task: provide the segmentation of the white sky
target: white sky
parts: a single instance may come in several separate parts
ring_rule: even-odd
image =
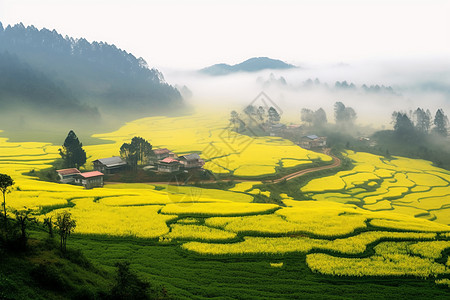
[[[109,0],[0,0],[0,20],[4,26],[21,22],[41,28],[56,29],[60,34],[76,37],[84,37],[90,41],[106,41],[147,60],[150,66],[161,68],[199,68],[221,62],[233,64],[254,56],[268,56],[296,64],[313,63],[330,63],[392,59],[450,59],[450,1],[430,0],[419,1],[409,0],[324,1],[320,0],[310,1],[169,1]]]

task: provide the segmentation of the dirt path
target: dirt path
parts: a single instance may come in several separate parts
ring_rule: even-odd
[[[331,154],[329,148],[324,150],[324,154],[331,156],[333,159],[333,164],[324,166],[306,169],[289,174],[277,179],[264,181],[262,182],[267,183],[272,183],[276,184],[281,182],[285,180],[288,181],[295,178],[302,176],[306,174],[318,171],[331,169],[339,167],[341,164],[341,160],[337,157]],[[144,184],[172,185],[183,185],[185,184],[174,181],[168,182],[141,182]],[[224,179],[223,181],[247,182],[250,181],[259,181],[256,179]],[[213,183],[218,182],[215,180],[206,180],[200,182],[204,183]],[[105,184],[122,184],[122,182],[105,182]]]
[[[333,158],[333,164],[319,167],[311,168],[295,172],[278,179],[272,180],[271,183],[278,183],[284,180],[288,181],[295,178],[302,176],[306,174],[322,170],[332,169],[340,166],[341,164],[341,160],[337,157],[333,155],[329,154],[327,154]]]

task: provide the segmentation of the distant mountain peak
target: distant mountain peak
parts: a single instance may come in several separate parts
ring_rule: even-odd
[[[256,72],[269,69],[277,70],[282,69],[287,69],[296,68],[296,66],[289,64],[277,59],[272,59],[268,57],[253,57],[242,62],[238,64],[232,65],[227,64],[223,63],[213,65],[200,70],[199,72],[210,75],[215,76],[225,75],[233,73],[242,72]]]

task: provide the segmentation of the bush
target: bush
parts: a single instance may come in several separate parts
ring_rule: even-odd
[[[78,289],[72,294],[71,299],[74,300],[92,300],[97,299],[97,296],[95,292],[86,287],[83,287]]]
[[[76,264],[84,268],[88,269],[92,268],[92,264],[91,263],[84,255],[79,249],[74,250],[70,249],[67,249],[65,253],[61,253],[63,257]]]
[[[129,269],[130,263],[128,262],[116,262],[117,272],[116,283],[113,287],[111,291],[111,298],[119,300],[134,299],[138,300],[141,299],[150,299],[147,291],[150,286],[148,283],[138,278],[137,274],[136,274]]]
[[[32,269],[30,274],[33,279],[40,285],[45,288],[52,290],[57,290],[59,291],[67,289],[68,285],[59,271],[53,264],[40,264]]]

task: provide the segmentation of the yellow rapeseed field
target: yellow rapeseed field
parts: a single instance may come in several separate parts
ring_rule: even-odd
[[[11,143],[5,138],[0,138],[0,172],[10,175],[16,182],[11,193],[7,195],[7,206],[10,211],[24,207],[34,208],[40,220],[64,210],[70,211],[77,222],[76,232],[86,234],[104,234],[118,236],[133,236],[164,241],[179,241],[184,249],[203,254],[226,255],[230,254],[247,255],[257,254],[280,255],[284,253],[299,252],[308,254],[307,262],[312,270],[328,274],[359,276],[370,275],[410,275],[425,277],[448,273],[448,267],[435,261],[450,242],[450,172],[435,167],[427,161],[395,157],[390,160],[367,153],[348,151],[343,154],[353,161],[354,169],[311,180],[297,189],[305,195],[299,198],[280,190],[283,207],[276,204],[253,203],[255,193],[274,199],[275,195],[254,187],[264,182],[252,178],[247,182],[239,182],[228,191],[187,186],[170,186],[163,184],[113,184],[90,190],[77,186],[39,181],[25,173],[50,167],[52,162],[59,157],[58,146],[47,143]],[[331,161],[330,156],[302,149],[289,141],[274,137],[248,137],[230,131],[226,119],[208,115],[196,114],[183,117],[151,117],[130,122],[114,132],[97,134],[97,138],[109,140],[109,144],[86,146],[89,169],[93,160],[119,154],[120,145],[135,136],[141,136],[151,142],[154,148],[166,147],[179,154],[197,152],[206,162],[205,168],[215,172],[245,177],[273,174],[278,167],[308,167],[314,160]],[[375,248],[375,255],[359,259],[336,257],[340,255],[358,255],[366,252],[367,246],[381,241]],[[332,251],[333,256],[314,252],[323,250]],[[283,263],[277,262],[272,267],[281,267]],[[435,233],[440,233],[438,241]]]

